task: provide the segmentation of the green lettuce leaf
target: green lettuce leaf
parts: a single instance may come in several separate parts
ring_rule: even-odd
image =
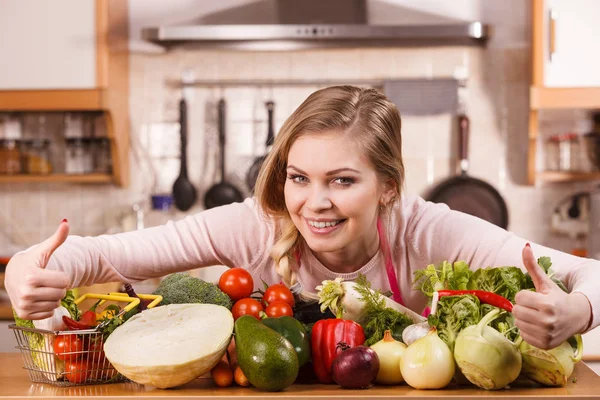
[[[439,337],[447,344],[451,351],[453,351],[456,338],[461,330],[471,325],[477,324],[480,320],[482,316],[480,312],[480,301],[476,296],[470,295],[461,295],[457,296],[446,296],[439,299],[436,314],[428,316],[428,322],[430,326],[435,326]]]
[[[511,266],[506,267],[486,268],[481,268],[475,271],[468,283],[468,289],[473,290],[481,290],[493,292],[504,297],[513,302],[515,297],[516,293],[524,288],[526,280],[525,275],[521,269]]]
[[[551,279],[555,283],[560,287],[563,291],[568,293],[568,290],[564,284],[564,283],[554,276],[554,273],[551,268],[552,264],[550,257],[540,257],[537,261],[538,264]],[[525,273],[525,281],[522,289],[535,290],[535,287],[529,273]]]
[[[437,265],[433,264],[428,265],[425,269],[415,271],[414,275],[413,284],[414,289],[419,290],[429,297],[433,296],[433,292],[444,289],[459,290],[466,290],[470,278],[473,273],[469,268],[468,264],[463,261],[457,261],[452,264],[446,261]]]
[[[81,318],[81,311],[78,306],[75,302],[75,295],[73,290],[67,290],[65,297],[61,301],[61,305],[66,308],[69,312],[72,318],[77,321]]]

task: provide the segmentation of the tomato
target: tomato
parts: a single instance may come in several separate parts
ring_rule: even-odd
[[[283,301],[287,303],[292,307],[295,305],[294,297],[290,290],[283,284],[275,284],[268,287],[265,292],[263,296],[263,302],[267,305],[273,302],[278,301]]]
[[[58,335],[55,339],[53,345],[54,351],[58,359],[65,361],[74,361],[82,356],[83,347],[83,342],[77,335],[73,334],[68,334],[66,335]],[[76,353],[74,354],[66,354],[68,353]]]
[[[73,383],[82,383],[86,381],[89,377],[90,371],[89,365],[87,360],[79,360],[75,361],[67,361],[65,365],[65,375],[66,379]]]
[[[219,288],[229,296],[234,302],[246,297],[248,297],[252,294],[254,286],[253,278],[249,272],[242,268],[231,268],[222,274],[219,280]]]
[[[268,306],[265,311],[268,317],[275,317],[288,316],[293,317],[293,309],[289,304],[284,301],[277,301],[271,302]]]
[[[243,298],[235,303],[231,311],[235,320],[244,315],[250,315],[260,320],[259,313],[264,310],[261,304],[257,300],[250,298]]]
[[[103,340],[101,336],[94,338],[89,338],[85,340],[85,347],[87,351],[86,357],[89,361],[94,363],[97,368],[108,368],[108,363],[105,367],[106,359],[105,354],[103,350]]]

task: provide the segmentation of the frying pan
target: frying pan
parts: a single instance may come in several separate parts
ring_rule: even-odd
[[[182,211],[187,211],[195,202],[197,197],[195,188],[189,180],[187,173],[187,105],[185,99],[182,98],[179,103],[180,119],[180,131],[181,153],[181,160],[180,173],[173,186],[173,195],[175,206]]]
[[[266,158],[266,153],[268,153],[273,143],[274,139],[273,115],[274,107],[274,101],[269,101],[265,103],[268,113],[268,129],[265,154],[256,158],[254,162],[250,168],[247,173],[246,179],[246,183],[249,189],[253,192],[257,179],[258,175],[263,163]]]
[[[225,146],[226,142],[225,125],[225,102],[222,98],[218,103],[218,124],[219,140],[220,162],[221,181],[210,188],[205,195],[204,201],[206,209],[209,209],[220,206],[243,201],[242,193],[234,186],[226,181],[225,170]]]
[[[492,186],[486,182],[476,178],[468,176],[468,145],[470,124],[467,115],[458,115],[459,129],[459,150],[461,174],[444,181],[432,188],[426,199],[436,203],[446,203],[452,210],[460,211],[478,217],[494,224],[504,229],[508,227],[508,212],[506,203],[498,191]]]

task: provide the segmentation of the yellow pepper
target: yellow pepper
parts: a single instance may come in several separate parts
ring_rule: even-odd
[[[98,321],[102,320],[106,318],[112,318],[117,314],[115,310],[113,309],[106,309],[101,312],[96,314],[97,318]]]

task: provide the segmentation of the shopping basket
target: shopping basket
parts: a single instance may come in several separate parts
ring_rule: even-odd
[[[124,376],[117,372],[104,355],[103,348],[105,334],[96,328],[85,330],[50,331],[13,325],[8,326],[13,330],[25,367],[32,382],[53,384],[59,386],[67,386],[100,384],[122,382],[127,380]],[[107,295],[88,293],[75,300],[75,304],[79,304],[86,299],[100,299],[99,306],[108,301],[129,303],[123,310],[111,318],[120,318],[126,312],[131,310],[140,303],[140,299],[153,301],[146,307],[152,308],[162,301],[162,296],[139,294],[138,298],[130,297],[125,293],[111,293]]]

